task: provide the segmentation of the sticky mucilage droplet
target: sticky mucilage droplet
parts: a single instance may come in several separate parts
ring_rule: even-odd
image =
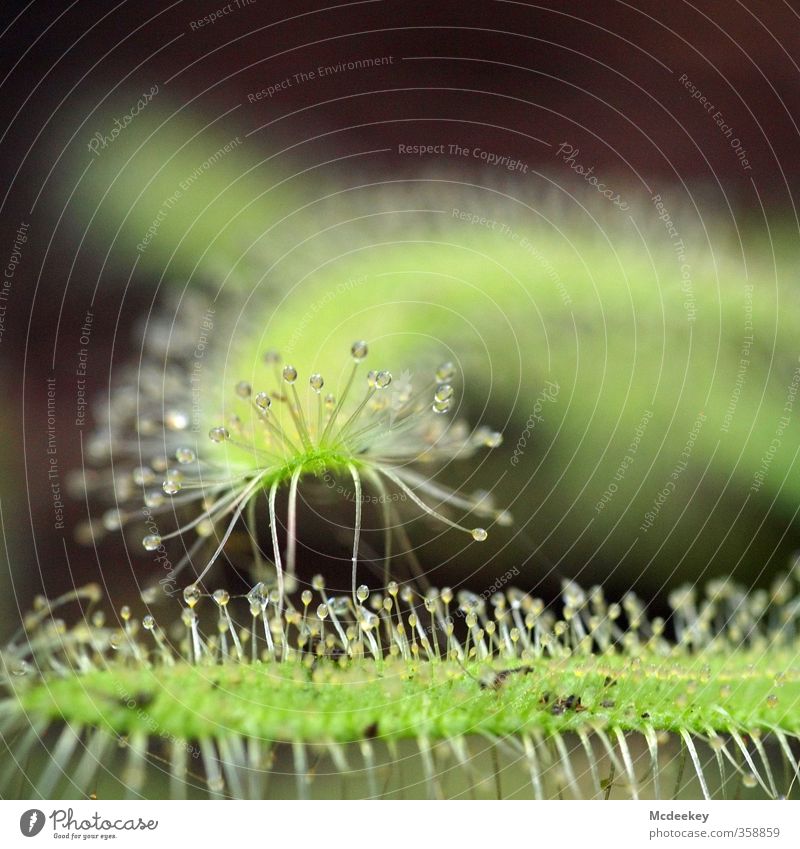
[[[209,438],[216,443],[222,443],[230,437],[229,431],[224,426],[219,426],[212,428],[209,432]]]
[[[368,346],[366,342],[362,340],[360,340],[353,343],[351,347],[351,355],[356,362],[359,362],[366,358],[368,351]]]
[[[162,543],[162,539],[160,535],[156,534],[149,534],[143,538],[142,543],[146,551],[156,551]]]

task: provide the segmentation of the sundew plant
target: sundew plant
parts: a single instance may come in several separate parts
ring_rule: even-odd
[[[800,299],[799,122],[798,14],[789,3],[643,4],[598,0],[571,3],[260,2],[112,4],[76,2],[0,5],[0,186],[0,353],[2,360],[0,522],[8,573],[0,577],[0,796],[41,812],[51,798],[102,810],[106,800],[692,800],[800,800]],[[532,842],[570,844],[596,820],[568,815],[593,806],[528,806]],[[458,824],[434,807],[431,823],[405,818],[426,842]],[[314,837],[353,840],[353,826],[344,818],[315,823]],[[260,806],[247,834],[282,840],[268,807]],[[560,807],[558,838],[547,837],[546,811]],[[357,841],[383,835],[355,816]]]
[[[130,423],[113,398],[108,413],[114,420],[107,435],[99,435],[91,449],[112,458],[118,446],[113,435],[119,433],[123,452],[128,444],[131,462],[148,450],[149,465],[133,467],[126,479],[134,491],[144,489],[144,500],[150,519],[181,506],[192,518],[168,534],[148,533],[141,542],[147,551],[160,550],[163,542],[173,537],[196,536],[195,548],[213,538],[214,548],[196,581],[204,580],[244,515],[253,521],[256,498],[266,492],[276,586],[281,603],[284,597],[284,575],[276,512],[276,496],[281,486],[288,489],[286,572],[292,580],[295,576],[298,488],[303,478],[346,474],[352,481],[355,508],[352,563],[352,597],[355,602],[364,482],[373,487],[386,507],[386,560],[391,549],[391,500],[387,487],[396,488],[424,513],[483,542],[488,536],[485,527],[466,528],[436,510],[429,502],[447,504],[508,525],[509,513],[491,508],[488,494],[470,497],[452,491],[414,470],[414,465],[428,466],[472,455],[478,448],[499,446],[502,435],[483,427],[471,431],[461,422],[448,427],[443,419],[452,405],[454,368],[450,362],[440,365],[423,387],[415,389],[409,380],[394,381],[391,372],[359,369],[369,350],[366,341],[358,340],[349,347],[352,364],[340,397],[325,391],[324,375],[314,372],[298,392],[298,371],[290,364],[282,364],[279,352],[270,350],[263,355],[271,391],[255,391],[248,380],[236,381],[223,421],[207,429],[208,442],[198,444],[187,431],[191,418],[191,395],[186,385],[181,408],[177,388],[165,412],[160,397],[144,410],[139,398],[135,430],[148,436],[127,444],[122,432]],[[115,508],[103,518],[106,529],[124,525],[136,512]],[[172,574],[176,575],[191,561],[192,546]]]
[[[3,652],[2,735],[15,768],[4,777],[4,793],[23,796],[320,797],[680,798],[786,797],[797,793],[800,678],[792,659],[800,621],[797,565],[766,590],[747,592],[730,579],[711,581],[702,593],[687,584],[671,591],[669,617],[652,616],[635,592],[610,601],[601,586],[585,587],[565,579],[559,601],[550,605],[520,587],[526,577],[514,564],[483,593],[432,586],[408,543],[407,513],[464,532],[471,543],[509,532],[513,521],[499,491],[461,492],[437,480],[438,469],[474,461],[477,452],[502,445],[501,433],[452,417],[458,377],[454,364],[443,362],[419,380],[367,366],[370,342],[356,339],[338,362],[306,375],[240,328],[228,327],[218,338],[240,337],[241,358],[204,340],[204,391],[192,384],[192,365],[181,339],[192,332],[171,322],[175,349],[165,358],[164,322],[153,322],[143,359],[113,386],[87,450],[97,469],[76,475],[72,488],[99,504],[100,515],[76,531],[88,543],[128,530],[141,550],[171,565],[169,575],[144,585],[140,602],[111,609],[95,584],[51,600],[41,596]],[[312,502],[330,479],[348,482],[352,555],[330,574],[298,574],[299,493]],[[365,491],[374,490],[382,527],[382,551],[365,558],[360,549]],[[222,565],[235,541],[247,540],[249,554],[237,559],[245,587],[233,589]],[[196,327],[203,305],[193,301],[186,324]]]

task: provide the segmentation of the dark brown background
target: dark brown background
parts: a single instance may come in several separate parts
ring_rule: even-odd
[[[800,43],[800,8],[789,2],[518,2],[370,2],[343,4],[254,2],[196,33],[188,23],[223,6],[223,2],[34,3],[24,8],[5,3],[0,13],[3,141],[0,153],[0,186],[5,194],[0,242],[6,255],[20,221],[29,221],[31,235],[16,277],[0,354],[3,372],[3,515],[21,596],[45,584],[48,592],[94,576],[96,566],[66,533],[53,532],[45,471],[45,376],[72,366],[59,361],[58,333],[80,325],[87,305],[78,293],[61,302],[66,273],[100,282],[90,390],[101,390],[109,376],[99,364],[109,360],[115,325],[102,316],[116,314],[120,291],[101,255],[79,244],[80,230],[61,219],[65,188],[76,179],[61,149],[85,146],[86,127],[70,142],[87,109],[128,72],[127,89],[138,92],[177,75],[163,90],[171,100],[216,116],[254,91],[301,70],[366,56],[393,55],[395,64],[360,74],[346,73],[285,91],[279,100],[264,100],[239,111],[236,120],[250,128],[282,116],[273,131],[285,145],[308,138],[310,128],[353,128],[318,143],[343,152],[398,139],[395,122],[426,117],[465,119],[463,143],[507,150],[536,166],[543,149],[502,128],[513,127],[551,141],[564,136],[589,151],[599,170],[627,181],[633,171],[690,186],[724,211],[722,189],[744,215],[757,204],[751,176],[771,216],[791,215],[800,167]],[[708,94],[745,143],[754,171],[745,174],[715,124],[676,80],[683,72]],[[137,279],[127,295],[126,322],[150,299],[147,279]],[[59,444],[62,471],[80,462],[78,441],[65,438]],[[119,581],[130,582],[126,552],[112,546],[103,553],[107,564],[119,563]],[[413,134],[416,142],[440,141],[437,125],[418,123]],[[68,505],[67,525],[83,512],[80,505]],[[124,357],[124,337],[118,337],[115,357]]]

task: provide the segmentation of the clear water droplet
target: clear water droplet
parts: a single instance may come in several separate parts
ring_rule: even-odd
[[[230,435],[227,429],[222,426],[212,428],[209,432],[209,438],[216,443],[221,443],[228,439]]]
[[[189,416],[181,410],[170,410],[165,413],[164,422],[167,428],[174,431],[178,431],[186,429],[189,424]]]
[[[186,464],[194,462],[196,460],[196,456],[193,450],[187,447],[179,447],[175,453],[176,460],[182,464]]]
[[[124,522],[125,518],[123,513],[117,509],[110,509],[103,514],[102,521],[103,526],[106,530],[111,531],[119,530]]]
[[[190,608],[195,608],[201,597],[201,592],[199,588],[196,584],[191,584],[184,588],[183,595],[184,600]]]
[[[258,582],[251,588],[247,594],[247,599],[251,604],[257,604],[259,605],[267,599],[267,595],[266,588],[263,582]]]
[[[155,475],[152,469],[146,466],[141,466],[133,469],[132,474],[133,483],[139,486],[144,486],[152,484],[155,480]]]
[[[503,438],[501,433],[496,431],[488,431],[483,437],[483,445],[487,447],[494,448],[500,446],[502,443]]]
[[[172,478],[168,478],[162,483],[162,488],[165,494],[170,495],[174,495],[181,491],[182,485],[180,481]]]
[[[161,491],[153,490],[146,493],[144,500],[145,505],[150,508],[160,507],[165,501],[163,493]]]
[[[449,381],[454,377],[456,372],[455,367],[452,362],[445,362],[438,367],[435,373],[436,380],[441,383],[445,383]]]
[[[453,397],[454,391],[452,385],[448,384],[443,384],[438,386],[434,395],[435,401],[442,402],[450,401],[448,400]]]
[[[194,530],[199,537],[208,538],[214,533],[214,523],[209,519],[204,519],[198,523]]]

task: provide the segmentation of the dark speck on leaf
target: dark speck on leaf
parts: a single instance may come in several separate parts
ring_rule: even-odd
[[[577,712],[582,712],[587,709],[581,704],[581,697],[571,693],[568,697],[557,699],[550,709],[553,715],[561,715],[569,710]]]
[[[138,692],[129,697],[119,699],[119,703],[123,706],[129,706],[131,709],[145,707],[149,705],[153,702],[155,696],[151,693],[145,692]]]
[[[518,674],[526,675],[532,672],[533,668],[529,666],[525,666],[513,669],[502,670],[494,675],[489,681],[479,681],[481,689],[493,689],[497,690],[511,675]]]

